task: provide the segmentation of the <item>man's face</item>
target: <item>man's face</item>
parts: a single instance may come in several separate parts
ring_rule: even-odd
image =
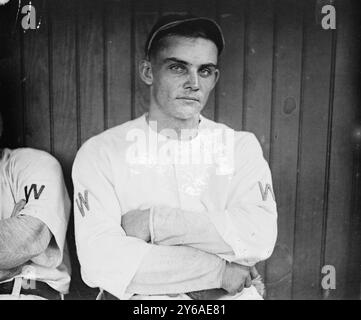
[[[188,38],[180,36],[171,36],[164,39],[166,45],[160,50],[152,61],[152,71],[153,79],[151,92],[153,101],[162,112],[164,114],[169,117],[179,119],[189,119],[200,113],[204,107],[208,99],[209,94],[214,87],[218,78],[217,61],[217,47],[212,41],[201,38]]]

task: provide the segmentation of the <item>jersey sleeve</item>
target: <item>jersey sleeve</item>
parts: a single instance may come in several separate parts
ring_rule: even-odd
[[[254,134],[247,133],[236,141],[235,148],[235,171],[230,181],[221,175],[215,176],[213,182],[203,196],[202,201],[206,208],[208,216],[222,237],[230,246],[233,250],[233,256],[221,255],[224,259],[246,265],[251,266],[260,261],[267,259],[273,252],[277,236],[277,207],[273,190],[271,173],[268,164],[264,158],[260,144]],[[216,195],[222,193],[226,195],[225,200]]]
[[[171,208],[158,206],[151,208],[150,221],[151,242],[162,245],[185,245],[218,255],[224,259],[246,265],[252,265],[269,257],[273,250],[277,233],[277,214],[275,198],[272,186],[271,172],[267,163],[263,157],[262,150],[254,134],[247,133],[242,139],[236,140],[235,151],[236,170],[234,175],[230,180],[228,176],[215,174],[202,198],[203,203],[207,209],[203,212],[191,212],[182,210],[178,208]]]
[[[143,258],[150,248],[143,240],[127,236],[121,226],[121,207],[114,188],[110,162],[106,153],[89,141],[79,151],[73,165],[72,175],[74,187],[74,211],[75,233],[77,252],[81,268],[82,279],[91,287],[100,287],[121,299],[125,297],[126,288],[130,282]]]
[[[232,249],[221,236],[216,228],[208,216],[206,212],[196,212],[188,211],[177,208],[173,208],[162,206],[153,206],[150,211],[150,217],[149,226],[152,243],[160,245],[177,246],[179,245],[188,246],[213,254],[219,254],[232,255],[233,251]]]
[[[66,233],[70,211],[70,202],[64,181],[61,167],[58,161],[54,157],[47,153],[42,151],[29,149],[21,149],[15,156],[12,163],[13,167],[11,171],[13,174],[12,178],[16,186],[16,201],[25,200],[27,204],[19,214],[34,217],[40,220],[47,226],[54,237],[45,252],[33,258],[32,261],[46,267],[53,268],[58,267],[63,261],[64,249],[66,241]]]
[[[157,295],[186,293],[201,290],[207,290],[221,287],[224,271],[226,267],[225,261],[217,256],[188,246],[177,245],[179,246],[152,245],[150,250],[144,258],[134,277],[127,288],[127,292],[138,294],[151,295]]]

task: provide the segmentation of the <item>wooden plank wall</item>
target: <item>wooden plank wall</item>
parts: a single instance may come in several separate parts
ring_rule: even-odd
[[[203,113],[208,117],[227,124],[236,129],[252,131],[257,135],[272,169],[279,214],[279,235],[274,253],[268,261],[258,264],[266,282],[268,299],[339,299],[360,297],[361,234],[360,189],[360,166],[361,133],[359,104],[360,68],[360,28],[355,1],[349,0],[332,1],[337,8],[337,30],[322,30],[320,23],[320,5],[328,1],[264,0],[213,0],[209,1],[159,0],[108,0],[104,1],[34,0],[39,29],[24,31],[20,28],[21,14],[16,22],[17,1],[0,8],[0,105],[5,121],[5,130],[2,143],[11,147],[30,146],[51,152],[61,161],[70,195],[72,191],[70,174],[72,162],[78,148],[90,137],[106,129],[138,116],[146,110],[149,91],[137,76],[138,60],[142,58],[145,39],[153,23],[163,13],[188,12],[216,19],[223,28],[226,40],[226,49],[221,59],[221,78]],[[72,220],[67,234],[73,261],[72,299],[87,298],[86,290],[81,281],[75,251]],[[323,265],[333,265],[336,269],[336,290],[323,290],[321,286]]]

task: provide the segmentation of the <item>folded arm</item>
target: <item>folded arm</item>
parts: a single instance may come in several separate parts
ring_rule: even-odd
[[[148,253],[144,257],[126,291],[131,293],[151,295],[158,294],[171,294],[184,293],[192,291],[216,288],[220,288],[222,284],[222,278],[225,267],[225,261],[213,255],[188,247],[178,246],[174,247],[166,246],[152,246]]]
[[[184,245],[196,248],[209,253],[221,255],[228,260],[251,266],[258,262],[267,258],[271,255],[275,243],[277,232],[277,213],[272,184],[271,174],[267,163],[263,158],[261,146],[253,135],[248,135],[239,145],[236,149],[236,156],[237,170],[231,181],[227,176],[215,175],[207,191],[203,194],[202,201],[206,209],[204,212],[191,212],[180,209],[161,206],[154,207],[147,211],[141,211],[130,212],[125,215],[122,223],[126,233],[142,239],[150,239],[152,243],[163,245]]]
[[[0,269],[8,269],[19,266],[29,261],[48,268],[56,268],[62,263],[67,223],[70,209],[70,203],[64,182],[60,164],[53,156],[43,151],[31,149],[18,149],[13,151],[10,161],[6,168],[7,173],[14,183],[13,197],[16,203],[12,213],[7,218],[0,221]]]
[[[155,206],[150,211],[150,221],[149,225],[151,242],[155,244],[164,245],[183,245],[190,246],[209,253],[216,254],[225,254],[232,255],[233,253],[232,247],[227,244],[221,236],[217,229],[211,221],[205,212],[193,212],[180,209],[161,206]]]
[[[122,299],[127,298],[135,293],[144,294],[166,294],[186,292],[220,287],[225,266],[225,261],[218,257],[190,247],[160,246],[153,245],[135,237],[127,236],[121,225],[122,220],[120,204],[112,184],[112,174],[109,159],[103,154],[101,148],[95,148],[87,143],[79,152],[73,166],[74,198],[74,214],[77,251],[82,271],[83,280],[92,287],[99,287]]]
[[[0,270],[7,270],[20,266],[45,251],[49,244],[51,237],[51,233],[46,225],[41,221],[35,217],[19,215],[19,216],[6,219],[0,221]]]
[[[261,147],[254,134],[247,134],[236,141],[235,150],[235,173],[230,180],[228,176],[215,174],[209,184],[208,188],[200,198],[206,210],[202,212],[189,212],[177,209],[154,208],[151,212],[150,221],[151,236],[154,243],[163,244],[185,244],[209,252],[218,254],[226,259],[243,265],[252,266],[258,262],[267,259],[271,254],[275,244],[277,233],[277,210],[272,185],[271,173],[268,165],[263,156]]]
[[[144,210],[133,210],[129,212],[122,217],[122,226],[127,235],[141,239],[147,242],[151,241],[154,244],[160,245],[175,246],[180,245],[192,247],[213,254],[233,254],[232,248],[223,240],[218,231],[205,213],[201,212],[191,212],[180,209],[163,206],[155,206],[150,209]]]

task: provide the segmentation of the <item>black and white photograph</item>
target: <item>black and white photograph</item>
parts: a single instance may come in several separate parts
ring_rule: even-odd
[[[0,0],[0,300],[133,300],[129,315],[161,318],[178,314],[179,318],[204,315],[226,319],[228,303],[243,305],[229,300],[361,300],[361,8],[356,0]]]

